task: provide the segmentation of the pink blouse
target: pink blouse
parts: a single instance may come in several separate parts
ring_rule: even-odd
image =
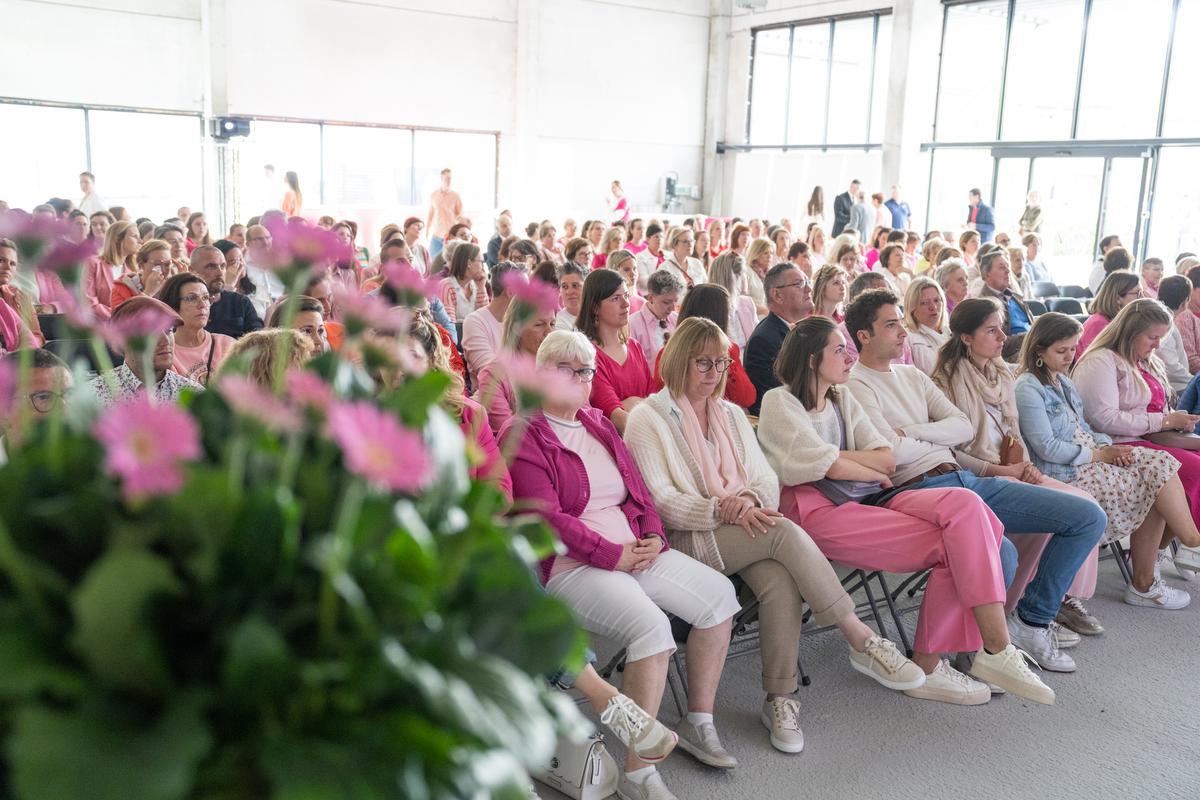
[[[1147,406],[1146,411],[1152,413],[1166,413],[1166,394],[1162,385],[1151,373],[1139,364],[1138,370],[1150,390],[1150,401]]]
[[[655,391],[649,367],[641,347],[635,339],[629,339],[626,343],[626,357],[623,364],[619,363],[600,348],[596,349],[596,373],[593,380],[590,403],[608,417],[618,408],[623,400],[630,397],[647,397]]]

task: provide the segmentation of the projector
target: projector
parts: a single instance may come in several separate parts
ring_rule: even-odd
[[[251,120],[247,118],[225,117],[219,117],[212,120],[212,137],[218,140],[227,140],[235,138],[243,138],[249,136],[251,132]]]

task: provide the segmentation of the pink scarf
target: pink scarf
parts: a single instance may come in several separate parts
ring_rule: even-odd
[[[716,462],[702,432],[697,415],[690,401],[682,397],[674,399],[681,412],[683,436],[691,453],[699,465],[705,485],[705,489],[709,497],[723,497],[735,495],[746,487],[747,476],[735,450],[732,433],[727,416],[719,401],[710,397],[706,401],[706,414],[710,435],[716,447]]]

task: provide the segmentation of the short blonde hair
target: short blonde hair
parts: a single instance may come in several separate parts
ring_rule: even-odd
[[[677,397],[684,394],[690,363],[712,345],[716,345],[721,354],[729,354],[730,343],[726,335],[716,323],[704,317],[688,317],[679,323],[663,348],[659,363],[659,374],[669,393]],[[714,389],[712,397],[719,398],[723,396],[728,373],[727,369]]]
[[[599,246],[600,254],[609,254],[621,247],[623,238],[625,233],[624,228],[619,226],[614,226],[605,230]]]
[[[752,264],[759,258],[766,254],[774,255],[776,249],[774,244],[770,239],[760,237],[751,241],[746,249],[745,260],[748,265]]]
[[[667,245],[669,249],[672,249],[678,245],[680,239],[683,235],[693,233],[692,229],[682,226],[675,226],[670,230],[667,241]]]
[[[552,367],[561,362],[568,362],[576,360],[584,364],[595,366],[595,348],[583,333],[576,331],[557,330],[550,333],[539,347],[535,362],[539,368]]]
[[[946,310],[946,301],[943,289],[936,281],[925,274],[914,278],[905,292],[903,300],[904,304],[904,324],[909,331],[914,332],[918,331],[920,326],[915,317],[915,313],[920,301],[921,295],[925,289],[936,289],[942,301],[942,309],[938,327],[945,330],[948,324],[948,316]]]
[[[608,253],[605,264],[606,268],[613,270],[618,270],[621,264],[625,261],[634,259],[633,254],[627,250],[621,248]]]

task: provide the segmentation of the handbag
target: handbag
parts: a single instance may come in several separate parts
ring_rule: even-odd
[[[596,733],[581,742],[560,737],[550,764],[534,776],[538,781],[575,800],[600,800],[614,794],[618,780],[618,766],[605,747],[603,734]]]
[[[1200,436],[1194,433],[1178,431],[1160,431],[1142,436],[1146,440],[1161,446],[1191,451],[1200,451]]]
[[[1021,440],[1006,430],[990,409],[985,406],[985,411],[996,425],[1002,436],[999,451],[999,466],[1009,466],[1024,463],[1027,459],[1025,450]]]

